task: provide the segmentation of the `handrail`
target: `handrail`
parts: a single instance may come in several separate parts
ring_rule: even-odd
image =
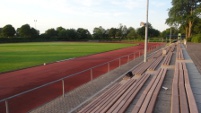
[[[100,64],[84,70],[73,74],[71,74],[68,76],[61,78],[57,80],[55,80],[53,81],[39,86],[31,89],[29,90],[24,91],[20,93],[14,95],[0,100],[0,103],[4,101],[6,101],[18,96],[25,94],[30,92],[41,88],[55,83],[63,80],[70,77],[80,74],[87,71],[103,65],[107,64],[116,60],[130,55],[135,54],[139,52],[141,51],[139,51],[137,52],[135,52],[131,54],[122,56],[112,60],[105,63]]]

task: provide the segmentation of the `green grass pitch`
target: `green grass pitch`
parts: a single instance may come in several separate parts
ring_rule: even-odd
[[[48,63],[57,61],[65,59],[72,58],[89,55],[112,50],[126,47],[133,46],[133,44],[117,43],[97,43],[77,42],[46,42],[44,43],[20,43],[4,44],[0,44],[0,72],[5,72],[24,68],[43,64],[44,63]]]

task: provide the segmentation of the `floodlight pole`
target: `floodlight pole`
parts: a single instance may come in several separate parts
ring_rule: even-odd
[[[34,20],[35,26],[35,30],[36,28],[36,24],[37,20]]]
[[[147,5],[146,14],[146,18],[145,31],[145,38],[144,51],[144,62],[147,62],[147,46],[148,32],[148,23],[149,25],[148,20],[148,16],[149,4],[149,0],[147,0]]]

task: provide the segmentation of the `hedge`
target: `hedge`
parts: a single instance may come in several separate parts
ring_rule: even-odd
[[[197,35],[192,36],[191,41],[192,42],[197,43],[201,43],[201,34],[197,34]]]

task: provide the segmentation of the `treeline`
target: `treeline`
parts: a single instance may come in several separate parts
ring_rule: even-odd
[[[173,27],[171,27],[174,31],[172,32],[177,32],[177,31],[183,34],[185,34],[185,36],[188,41],[197,42],[201,42],[201,0],[172,0],[172,7],[167,11],[169,11],[168,13],[169,17],[166,20],[166,24]],[[164,31],[163,35],[164,33],[170,31],[170,29],[166,31]]]
[[[35,29],[35,28],[29,26],[31,25],[27,24],[24,24],[26,25],[23,25],[19,28],[15,29],[12,25],[7,25],[2,28],[0,28],[0,38],[1,42],[20,42],[20,38],[22,42],[23,41],[54,41],[77,41],[96,40],[117,40],[134,39],[139,40],[144,39],[145,28],[143,27],[135,29],[136,28],[130,27],[128,28],[124,25],[120,24],[119,27],[115,28],[105,29],[101,26],[93,28],[93,33],[90,33],[88,29],[81,28],[75,29],[68,29],[61,27],[57,27],[56,29],[52,28],[45,31],[45,33],[40,34],[40,31]],[[160,31],[155,29],[149,23],[149,38],[155,37],[159,37],[160,35]]]

